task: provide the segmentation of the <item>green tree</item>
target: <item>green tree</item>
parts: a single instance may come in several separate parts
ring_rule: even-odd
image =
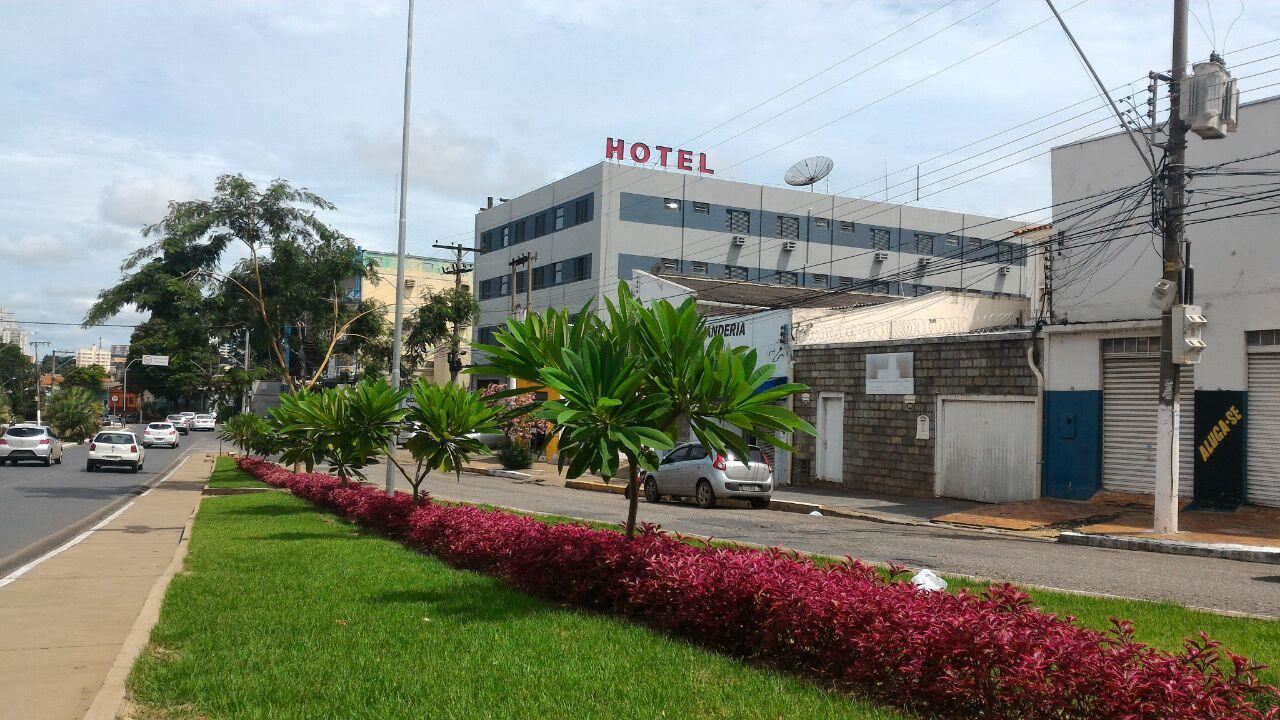
[[[478,322],[480,310],[479,304],[467,286],[459,286],[440,291],[425,290],[421,296],[421,303],[411,315],[407,324],[404,363],[410,367],[421,368],[429,362],[431,354],[443,343],[447,343],[450,365],[450,382],[456,382],[461,365],[461,329]]]
[[[8,399],[4,394],[0,394],[0,425],[7,425],[12,422],[13,418]]]
[[[220,438],[241,448],[242,456],[257,454],[264,457],[272,452],[275,444],[269,424],[261,417],[248,413],[241,413],[233,416],[223,422],[219,432]]]
[[[17,418],[34,416],[34,394],[31,389],[35,380],[35,364],[18,346],[9,344],[0,344],[0,397],[7,397],[11,414]]]
[[[421,377],[411,387],[412,405],[405,420],[413,425],[414,432],[405,444],[415,463],[413,473],[409,472],[392,458],[395,463],[412,487],[413,499],[416,504],[420,497],[420,486],[431,471],[453,472],[459,481],[462,469],[469,461],[472,454],[486,452],[486,446],[471,434],[495,432],[500,421],[498,408],[487,403],[479,393],[465,389],[456,384],[437,385]]]
[[[81,387],[70,387],[61,389],[52,395],[46,413],[47,421],[57,434],[66,439],[79,441],[92,436],[100,427],[102,407],[99,399],[91,392]]]
[[[105,384],[109,377],[107,373],[101,366],[95,365],[73,368],[63,378],[62,383],[63,387],[75,387],[82,388],[92,393],[101,393],[105,388]]]
[[[633,297],[625,281],[619,284],[617,303],[608,302],[608,322],[596,319],[585,308],[573,325],[564,309],[529,315],[522,323],[513,319],[495,336],[495,345],[478,347],[488,355],[485,371],[494,371],[560,392],[561,400],[542,403],[538,413],[556,424],[553,433],[560,438],[560,463],[571,479],[589,471],[612,477],[619,469],[619,456],[626,457],[629,466],[627,536],[633,537],[637,514],[639,469],[656,470],[656,449],[672,447],[682,422],[708,449],[733,451],[739,457],[750,457],[743,432],[769,444],[791,450],[788,444],[772,435],[772,431],[816,433],[812,426],[775,402],[808,388],[795,383],[762,390],[773,374],[773,365],[758,365],[756,352],[727,346],[720,335],[710,336],[692,298],[677,306],[662,300],[648,307]]]
[[[346,301],[342,286],[369,273],[352,241],[319,219],[317,213],[334,210],[334,206],[313,192],[277,179],[262,189],[241,175],[223,175],[216,181],[212,200],[171,201],[166,217],[142,231],[151,242],[130,256],[122,266],[125,276],[117,285],[102,291],[84,319],[86,325],[104,321],[129,306],[151,313],[149,337],[163,340],[164,353],[175,357],[182,348],[199,348],[202,354],[217,353],[209,338],[223,339],[250,327],[257,357],[268,357],[288,387],[312,387],[319,381],[331,353],[355,322],[376,310],[370,306]],[[211,367],[208,357],[198,357],[195,365]],[[238,255],[244,258],[224,268],[223,263]]]

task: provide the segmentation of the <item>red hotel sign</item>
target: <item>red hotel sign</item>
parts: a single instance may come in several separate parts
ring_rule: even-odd
[[[693,162],[694,153],[686,150],[674,150],[670,147],[657,145],[652,148],[643,143],[632,143],[629,148],[629,159],[637,163],[646,164],[652,161],[656,155],[656,162],[663,168],[670,167],[669,158],[674,154],[674,167],[679,170],[694,171]],[[606,142],[605,160],[627,160],[628,154],[626,144],[623,140],[610,137]],[[697,153],[698,162],[696,172],[713,176],[714,171],[707,166],[705,153]]]

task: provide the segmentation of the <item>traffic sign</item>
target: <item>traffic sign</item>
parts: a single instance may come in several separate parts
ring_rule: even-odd
[[[143,365],[156,366],[169,366],[169,356],[163,355],[143,355],[141,359]]]
[[[115,403],[119,401],[119,397],[115,395],[112,395],[110,399],[112,403]]]

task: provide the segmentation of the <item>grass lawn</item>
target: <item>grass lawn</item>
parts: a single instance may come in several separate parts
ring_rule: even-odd
[[[210,478],[208,486],[214,488],[263,487],[266,485],[236,468],[235,458],[228,456],[219,456],[216,461],[215,468]]]
[[[1262,681],[1280,686],[1280,621],[1233,617],[1189,609],[1175,604],[1135,600],[1101,598],[1057,591],[1027,589],[1037,606],[1054,613],[1075,616],[1082,625],[1102,630],[1110,630],[1112,617],[1133,620],[1138,640],[1173,652],[1181,649],[1184,638],[1194,637],[1202,630],[1221,642],[1229,649],[1271,667],[1261,673]],[[237,470],[231,458],[220,458],[214,477],[221,475],[231,481],[254,485],[262,484]],[[944,575],[953,591],[963,588],[981,589],[985,584],[965,578]],[[530,514],[538,519],[549,522],[581,522],[571,518]],[[613,523],[591,522],[591,526],[599,528],[618,528]]]
[[[128,684],[140,718],[604,718],[903,718],[901,714],[873,706],[667,638],[627,622],[561,608],[511,590],[485,576],[456,570],[390,541],[366,533],[283,492],[205,498],[197,518],[185,572],[173,579],[158,622]]]

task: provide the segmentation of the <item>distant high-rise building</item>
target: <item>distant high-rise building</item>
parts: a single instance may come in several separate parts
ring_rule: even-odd
[[[76,367],[83,367],[95,365],[100,367],[106,372],[111,371],[112,361],[112,355],[111,351],[101,349],[96,346],[89,348],[84,348],[76,350]]]
[[[29,343],[29,333],[18,324],[13,313],[0,308],[0,344],[11,344],[19,346],[25,352]]]

